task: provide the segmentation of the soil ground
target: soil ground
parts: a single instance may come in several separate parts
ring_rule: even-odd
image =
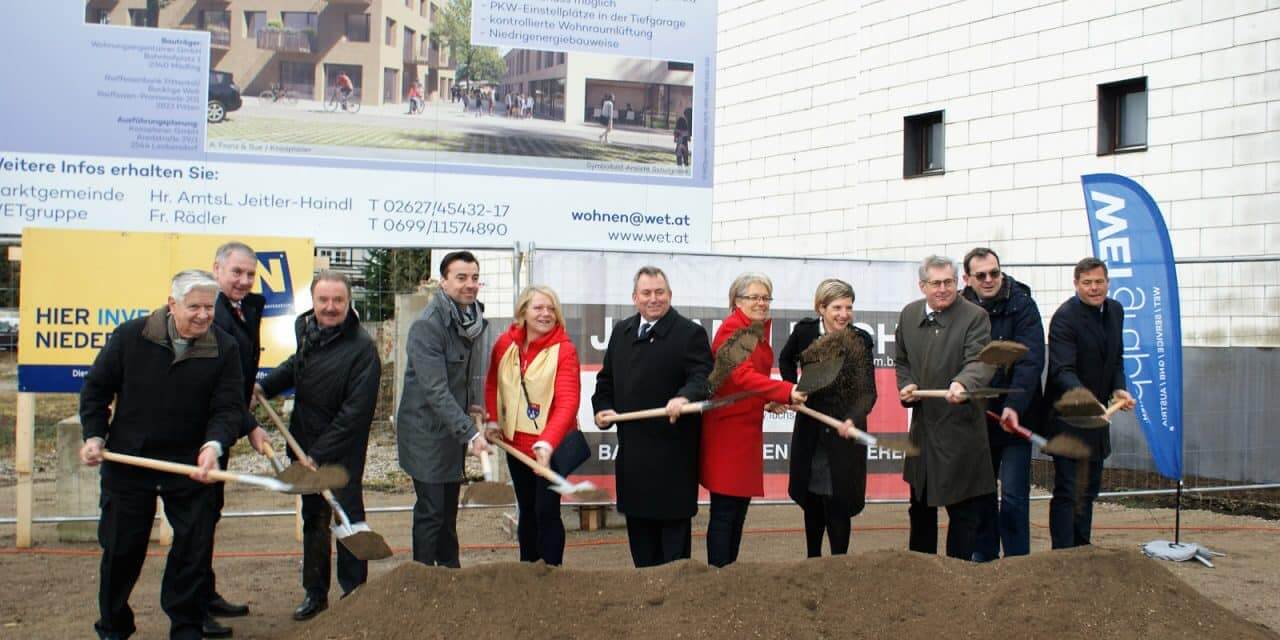
[[[1211,637],[1237,637],[1239,630],[1280,630],[1280,524],[1256,518],[1199,511],[1183,512],[1183,538],[1226,553],[1213,570],[1195,563],[1167,563],[1141,558],[1139,544],[1154,539],[1172,539],[1173,511],[1166,509],[1136,509],[1115,504],[1098,504],[1094,522],[1094,541],[1102,553],[1048,552],[1047,502],[1033,502],[1032,558],[1002,561],[1003,567],[979,567],[893,552],[905,549],[907,519],[905,505],[872,505],[854,520],[853,559],[805,564],[801,512],[793,505],[753,506],[748,517],[741,561],[763,564],[716,573],[699,564],[647,572],[624,571],[577,579],[582,584],[638,585],[633,601],[662,597],[674,603],[684,592],[666,589],[685,571],[705,591],[725,592],[716,602],[705,602],[697,620],[684,620],[691,635],[741,635],[760,618],[752,609],[775,610],[792,622],[846,600],[874,605],[862,614],[859,634],[888,629],[913,637],[939,635],[949,615],[970,624],[1018,623],[1036,631],[1072,636],[1099,629],[1058,624],[1078,616],[1061,605],[1098,601],[1099,594],[1132,597],[1110,607],[1110,615],[1134,615],[1128,626],[1108,627],[1100,637],[1121,637],[1126,633],[1167,635],[1164,618],[1200,623]],[[385,637],[355,629],[347,636],[339,619],[368,615],[376,594],[393,585],[456,589],[459,599],[485,597],[476,584],[510,581],[524,589],[515,597],[537,600],[537,575],[515,567],[492,567],[433,577],[398,568],[409,562],[410,514],[402,512],[371,514],[370,523],[397,551],[392,559],[371,563],[369,592],[339,603],[336,585],[331,595],[332,609],[307,626],[292,621],[289,614],[303,596],[299,584],[300,545],[295,539],[295,521],[288,517],[228,518],[219,526],[216,566],[220,591],[232,601],[249,603],[249,617],[226,619],[238,638],[282,638],[309,629],[307,637]],[[13,526],[0,525],[0,571],[6,585],[0,597],[0,638],[57,639],[88,636],[96,614],[97,544],[59,542],[54,525],[36,525],[36,549],[15,551]],[[631,565],[621,516],[611,514],[608,528],[593,532],[578,531],[576,513],[563,510],[569,534],[564,567],[576,571],[627,570]],[[505,508],[464,509],[459,524],[464,567],[510,562],[518,558],[512,539],[502,528]],[[159,583],[166,549],[155,544],[132,597],[141,639],[166,636],[167,620],[159,607]],[[880,592],[906,599],[915,592],[883,576],[903,573],[968,591],[967,596],[944,606],[923,605],[944,592],[919,584],[923,609],[883,602]],[[293,498],[239,486],[228,487],[226,512],[291,509]],[[434,619],[427,611],[405,611],[410,602],[390,598],[384,604],[400,623],[411,624],[418,637],[443,636],[450,627],[418,626]],[[1254,624],[1242,626],[1207,603],[1186,601],[1191,613],[1169,603],[1187,600],[1190,594],[1167,571],[1212,602]],[[412,494],[365,491],[368,506],[409,506]],[[37,480],[35,513],[53,514],[53,482]],[[706,506],[695,520],[694,562],[705,563]],[[593,603],[586,610],[623,626],[629,618],[613,616],[620,610]],[[0,487],[0,515],[14,513],[14,487]],[[836,634],[841,627],[798,626],[800,637]],[[594,625],[580,625],[578,634],[557,626],[556,637],[597,636]],[[970,601],[999,616],[977,619],[963,604]],[[549,629],[526,617],[519,627],[526,631]],[[1047,593],[1056,576],[1063,576],[1064,589]],[[738,589],[750,585],[775,585],[769,592]],[[839,595],[810,596],[825,585]],[[979,635],[995,635],[999,628],[973,629]],[[474,607],[502,607],[502,600],[495,599]],[[703,619],[723,622],[708,633]],[[850,577],[834,583],[827,573]],[[551,571],[562,579],[576,573]],[[1031,616],[1027,602],[1040,605]],[[810,599],[823,608],[807,609]]]

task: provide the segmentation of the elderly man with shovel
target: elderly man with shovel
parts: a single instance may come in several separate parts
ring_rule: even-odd
[[[118,326],[88,372],[80,397],[80,413],[85,441],[79,456],[86,465],[102,464],[102,508],[98,536],[103,549],[99,580],[99,618],[93,626],[100,638],[128,638],[136,629],[129,598],[145,559],[158,496],[175,533],[161,584],[161,606],[171,620],[170,638],[201,639],[202,623],[207,613],[207,562],[217,516],[210,474],[217,473],[219,456],[233,445],[240,431],[244,414],[242,379],[237,344],[224,332],[212,326],[218,285],[209,272],[188,269],[173,276],[167,307]],[[156,459],[161,463],[195,464],[189,478],[121,463],[112,453]]]
[[[937,507],[946,506],[949,520],[945,554],[965,560],[972,559],[982,504],[996,490],[982,404],[975,401],[996,370],[981,360],[979,355],[990,340],[991,324],[984,308],[958,297],[956,264],[948,258],[934,255],[924,259],[919,268],[919,288],[925,297],[905,305],[897,322],[895,367],[901,402],[912,409],[910,430],[912,443],[919,447],[921,455],[906,458],[903,478],[911,485],[909,549],[933,555],[937,550]],[[941,399],[923,391],[938,389]]]
[[[374,340],[363,330],[351,305],[350,281],[341,273],[324,270],[316,275],[311,285],[313,309],[299,316],[295,324],[297,352],[270,373],[255,391],[269,398],[292,388],[296,395],[290,430],[304,454],[290,450],[297,461],[313,469],[323,463],[338,464],[347,469],[351,482],[333,491],[337,503],[352,521],[364,521],[362,479],[371,424],[378,396],[381,364]],[[327,608],[330,583],[331,523],[335,515],[325,495],[303,495],[303,585],[306,597],[293,613],[294,620],[307,620]],[[368,564],[343,545],[337,547],[337,578],[344,597],[367,580]]]

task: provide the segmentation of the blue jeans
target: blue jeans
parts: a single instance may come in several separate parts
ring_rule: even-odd
[[[986,502],[982,511],[982,521],[978,530],[974,560],[980,562],[999,559],[1002,546],[1005,557],[1027,555],[1029,551],[1030,528],[1029,523],[1030,466],[1031,446],[1029,442],[1014,442],[1004,445],[993,446],[991,450],[993,470],[999,481],[1000,489],[998,503],[994,494]]]
[[[1093,504],[1099,492],[1104,461],[1097,459],[1081,461],[1054,455],[1055,482],[1050,507],[1049,527],[1053,549],[1068,548],[1090,544]],[[1078,477],[1080,463],[1085,465],[1083,478]],[[1081,487],[1081,479],[1086,486]]]

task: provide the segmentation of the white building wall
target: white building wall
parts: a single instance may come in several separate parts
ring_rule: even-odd
[[[1280,255],[1280,0],[825,0],[794,2],[728,0],[720,6],[714,249],[728,253],[845,256],[914,259],[936,251],[958,257],[976,244],[995,247],[1005,263],[1071,263],[1090,252],[1079,175],[1110,171],[1134,177],[1163,208],[1178,258]],[[1280,262],[1181,266],[1185,342],[1219,346],[1280,344]],[[1144,76],[1149,84],[1148,149],[1143,152],[1097,157],[1097,84]],[[902,179],[903,116],[945,109],[945,175]],[[1070,268],[1009,269],[1033,287],[1046,316],[1071,293]]]

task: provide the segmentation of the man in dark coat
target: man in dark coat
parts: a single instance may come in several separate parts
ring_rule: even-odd
[[[967,399],[964,392],[987,385],[995,368],[978,360],[978,353],[990,342],[990,324],[987,313],[980,307],[958,297],[955,264],[948,258],[930,255],[919,267],[919,288],[927,297],[908,304],[901,312],[897,323],[895,368],[902,403],[913,407],[910,430],[911,441],[920,449],[920,455],[906,458],[903,477],[911,486],[909,549],[931,555],[937,551],[937,507],[946,506],[949,519],[946,546],[947,556],[967,560],[972,558],[982,503],[995,489],[987,438],[983,403]],[[947,389],[946,399],[917,398],[915,390]]]
[[[999,558],[1002,545],[1005,557],[1029,554],[1029,512],[1031,443],[1001,428],[1002,422],[1033,428],[1042,423],[1039,419],[1042,400],[1041,374],[1045,363],[1045,339],[1042,319],[1029,287],[1002,271],[998,255],[990,248],[978,247],[966,254],[963,265],[966,287],[961,294],[963,298],[980,306],[989,313],[992,340],[1016,341],[1027,348],[1027,353],[1010,366],[998,369],[990,384],[994,387],[1015,389],[1021,392],[988,400],[986,410],[999,416],[999,420],[987,417],[987,426],[994,476],[999,479],[1000,493],[998,502],[993,494],[984,506],[974,560],[987,561]]]
[[[631,554],[636,567],[653,566],[691,557],[691,518],[697,513],[698,459],[701,420],[699,414],[680,415],[681,406],[707,398],[707,377],[713,365],[707,331],[670,308],[671,292],[664,271],[647,265],[638,271],[633,281],[633,301],[639,312],[614,326],[592,398],[597,425],[606,430],[605,416],[666,405],[668,417],[619,423],[619,450],[615,463],[618,510],[625,515]]]
[[[360,326],[359,320],[350,306],[350,284],[344,274],[325,270],[316,275],[311,285],[313,309],[299,316],[295,328],[299,350],[262,380],[261,390],[268,398],[293,387],[295,403],[289,427],[308,459],[299,462],[312,467],[321,464],[338,464],[347,469],[350,479],[346,486],[333,491],[334,496],[353,524],[366,519],[361,486],[369,435],[379,390],[381,362],[374,341]],[[313,494],[302,496],[303,540],[303,586],[307,595],[292,616],[297,620],[306,620],[326,609],[330,580],[331,523],[334,515],[322,496]],[[367,561],[359,560],[342,545],[337,546],[337,575],[344,597],[367,580]]]
[[[251,292],[256,280],[257,257],[251,247],[239,242],[229,242],[216,249],[212,272],[219,286],[219,292],[215,303],[214,324],[233,338],[237,344],[244,384],[243,388],[246,410],[252,403],[252,391],[256,378],[260,356],[259,330],[265,303],[263,296]],[[211,564],[212,552],[211,548],[208,587],[210,616],[204,621],[204,637],[226,637],[231,635],[232,629],[218,622],[213,616],[235,617],[247,615],[250,609],[244,604],[232,604],[217,592],[216,577]],[[267,434],[256,422],[251,412],[245,411],[240,435],[249,437],[255,450],[259,449]],[[223,483],[213,485],[218,519],[224,504]],[[227,469],[230,451],[225,451],[219,461],[221,469]]]
[[[1049,360],[1045,401],[1052,407],[1068,390],[1084,387],[1104,404],[1113,397],[1124,402],[1124,408],[1131,409],[1136,403],[1127,390],[1122,354],[1123,310],[1119,302],[1107,296],[1109,279],[1106,265],[1099,259],[1088,256],[1075,265],[1073,278],[1076,294],[1061,305],[1051,320],[1049,335]],[[1071,433],[1089,445],[1092,454],[1086,462],[1054,455],[1055,481],[1050,507],[1050,531],[1052,548],[1057,549],[1090,544],[1093,504],[1099,492],[1104,459],[1110,454],[1109,426],[1098,429],[1080,429],[1064,422],[1051,412],[1051,434]],[[1087,464],[1084,475],[1085,486],[1079,486],[1078,464]]]
[[[128,638],[136,629],[128,599],[144,563],[158,497],[163,498],[165,512],[174,532],[161,585],[161,606],[171,621],[171,638],[199,639],[207,612],[206,575],[216,516],[214,493],[205,476],[237,439],[244,409],[238,349],[232,338],[212,325],[217,284],[207,271],[187,270],[174,276],[167,307],[118,326],[93,363],[80,394],[80,414],[85,442],[79,455],[87,466],[103,463],[103,450],[200,466],[191,478],[110,462],[102,465],[102,496],[98,538],[103,549],[99,580],[99,619],[93,626],[101,638]]]

